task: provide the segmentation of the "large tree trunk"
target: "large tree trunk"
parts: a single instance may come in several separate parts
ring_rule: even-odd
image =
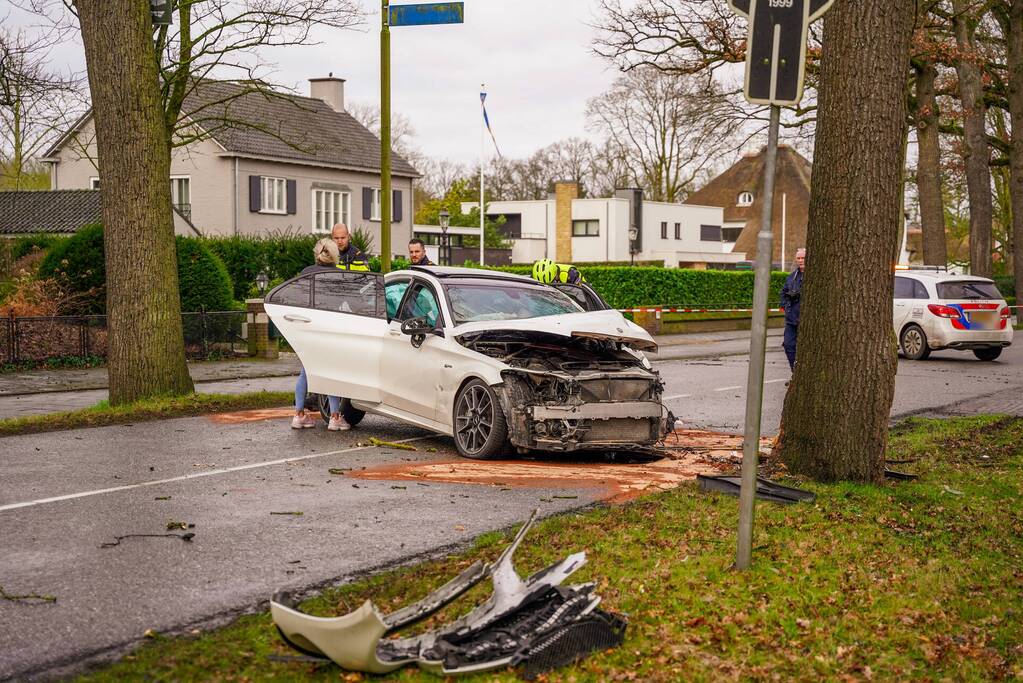
[[[892,330],[892,264],[901,210],[899,199],[903,177],[901,137],[906,117],[905,89],[914,0],[863,0],[836,3],[825,18],[807,245],[808,252],[795,374],[785,402],[778,450],[791,471],[826,481],[844,479],[871,482],[881,481],[896,366],[895,342]]]
[[[963,111],[964,143],[964,157],[970,213],[970,270],[972,274],[987,277],[992,275],[992,205],[991,176],[989,166],[990,156],[985,128],[986,110],[979,53],[975,45],[974,38],[978,19],[972,14],[970,0],[953,0],[954,14],[953,27],[959,55],[956,64],[959,93]]]
[[[921,218],[923,263],[927,265],[947,265],[947,250],[940,167],[939,114],[935,92],[936,68],[933,62],[927,61],[918,69],[916,83],[916,127],[918,146],[918,156],[916,177]]]
[[[156,395],[180,395],[194,390],[185,362],[169,182],[170,154],[163,114],[148,0],[76,0],[85,51],[96,129],[99,169],[102,184],[102,207],[107,286],[109,386],[111,403],[118,404]]]
[[[1008,98],[1011,123],[1011,140],[1009,156],[1010,164],[1010,197],[1012,213],[1012,237],[1013,271],[1015,278],[1015,288],[1016,306],[1023,305],[1023,0],[1012,0],[1009,15],[1009,26],[1006,32],[1007,44],[1007,65],[1009,73],[1009,93]],[[1016,309],[1018,315],[1021,309]]]

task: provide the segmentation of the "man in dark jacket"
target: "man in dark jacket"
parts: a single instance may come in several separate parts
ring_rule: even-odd
[[[785,328],[783,342],[783,346],[791,369],[795,369],[798,328],[800,317],[800,303],[806,250],[801,248],[796,251],[795,262],[797,267],[788,277],[782,289],[780,297],[780,303],[785,315]]]
[[[337,267],[342,269],[368,271],[368,260],[364,253],[352,244],[349,230],[344,223],[339,223],[333,226],[331,237],[338,248],[339,256]]]
[[[414,238],[409,241],[408,247],[409,255],[409,260],[411,265],[426,266],[434,265],[427,256],[424,242],[418,238]]]

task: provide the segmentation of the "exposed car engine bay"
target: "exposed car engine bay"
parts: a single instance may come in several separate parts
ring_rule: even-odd
[[[648,448],[660,440],[673,426],[674,418],[661,402],[663,382],[644,357],[621,341],[605,338],[575,336],[568,337],[541,332],[517,330],[489,330],[459,337],[458,341],[467,348],[501,361],[511,367],[502,371],[503,386],[495,387],[507,420],[509,441],[521,451],[532,449],[563,451],[603,448],[631,450]]]

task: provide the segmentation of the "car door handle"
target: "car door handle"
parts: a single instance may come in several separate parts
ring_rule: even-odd
[[[390,329],[389,332],[390,336],[399,337],[397,336],[402,336],[403,334],[401,331],[397,330]]]
[[[311,322],[309,319],[303,316],[289,314],[284,316],[284,319],[288,321],[293,322],[307,323]]]

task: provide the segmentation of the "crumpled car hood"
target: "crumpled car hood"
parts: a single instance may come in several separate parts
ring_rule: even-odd
[[[487,321],[467,323],[457,326],[451,332],[455,338],[482,333],[507,331],[522,332],[533,332],[564,337],[581,337],[620,342],[627,344],[638,350],[656,351],[658,346],[649,333],[641,327],[625,319],[619,312],[612,310],[574,313],[516,320]]]

